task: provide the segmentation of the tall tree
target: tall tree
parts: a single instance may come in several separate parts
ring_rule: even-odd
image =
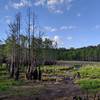
[[[9,24],[9,36],[6,42],[7,42],[8,45],[6,46],[10,48],[8,48],[9,50],[8,61],[10,64],[10,77],[13,78],[14,78],[14,76],[17,81],[19,77],[19,64],[20,60],[19,62],[20,58],[20,54],[19,51],[20,45],[20,41],[19,37],[20,33],[20,14],[19,12],[16,16],[15,21]]]

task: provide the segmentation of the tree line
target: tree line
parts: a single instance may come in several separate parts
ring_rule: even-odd
[[[68,49],[62,48],[57,49],[57,52],[56,50],[57,53],[57,57],[56,55],[57,58],[55,59],[60,60],[75,61],[100,61],[100,45],[96,45],[98,46],[91,46],[80,48],[75,49],[75,48]]]
[[[76,61],[100,61],[100,45],[95,46],[91,46],[80,48],[75,49],[75,48],[68,49],[64,48],[55,48],[53,44],[53,43],[54,42],[49,39],[45,39],[45,41],[43,41],[41,37],[40,39],[38,38],[33,39],[35,40],[34,46],[35,45],[34,49],[35,49],[34,53],[38,55],[35,55],[35,59],[37,56],[38,61],[39,59],[38,63],[42,62],[42,64],[50,64],[57,63],[54,61],[59,60]],[[9,47],[13,44],[11,44],[12,40],[11,42],[12,37],[8,37],[3,45],[1,42],[0,47],[0,63],[9,61],[11,54],[10,55],[11,47]],[[21,62],[25,64],[27,64],[29,59],[28,59],[27,55],[28,57],[28,53],[29,51],[27,45],[28,41],[28,37],[24,35],[20,35],[20,39],[21,45],[20,43],[21,48],[20,46],[21,58]],[[39,47],[40,46],[42,47]]]

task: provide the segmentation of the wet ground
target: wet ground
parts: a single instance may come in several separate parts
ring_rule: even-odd
[[[28,83],[23,86],[14,87],[11,89],[10,89],[8,93],[4,93],[4,94],[2,93],[0,97],[0,100],[72,100],[72,97],[77,95],[78,96],[82,94],[80,89],[79,86],[75,85],[72,81],[68,81],[64,82],[59,82],[61,83],[57,82],[26,82]]]

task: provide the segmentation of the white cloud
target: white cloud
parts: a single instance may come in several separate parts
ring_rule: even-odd
[[[43,36],[42,38],[44,42],[46,40],[44,39],[49,39],[51,37],[47,36]]]
[[[62,26],[61,25],[60,30],[67,30],[68,28],[68,26]]]
[[[14,2],[11,6],[16,9],[23,8],[24,7],[31,6],[31,3],[27,0],[22,0],[19,2]]]
[[[70,10],[71,6],[72,8],[72,4],[74,0],[36,0],[34,4],[36,6],[40,6],[41,5],[45,7],[46,8],[51,12],[62,14],[63,12],[67,10],[67,11]]]
[[[64,14],[62,13],[66,10],[64,9],[68,10],[66,11],[70,10],[70,9],[72,5],[71,6],[72,0],[48,0],[48,1],[47,5],[49,10],[55,13],[57,13]]]
[[[57,29],[49,26],[45,26],[44,29],[44,31],[49,32],[53,32],[57,31]]]
[[[60,29],[61,31],[68,30],[73,30],[77,28],[76,26],[61,26]]]
[[[63,14],[63,11],[61,10],[55,10],[55,13]]]
[[[64,1],[65,0],[47,0],[47,4],[50,5],[62,4]]]
[[[36,6],[42,5],[42,7],[45,3],[45,0],[38,0],[33,4]]]
[[[69,31],[77,29],[77,26],[69,25],[71,26],[65,26],[57,27],[45,26],[43,28],[44,31],[47,32],[51,32],[64,31]]]
[[[69,26],[68,29],[71,30],[78,28],[75,26]]]
[[[72,3],[75,1],[73,0],[65,0],[64,4],[65,2],[65,6],[68,12],[72,7]]]
[[[52,7],[50,8],[49,6],[49,11],[55,13],[59,14],[63,14],[64,13],[63,10],[59,9],[56,9]]]
[[[60,46],[62,46],[64,44],[60,36],[56,35],[53,37],[53,45],[57,44],[56,43]]]
[[[52,37],[47,36],[43,36],[42,38],[44,42],[46,38],[47,39],[48,39],[52,40],[54,48],[55,46],[59,46],[60,47],[64,45],[64,42],[61,40],[63,40],[60,36],[56,35]]]
[[[56,35],[56,37],[55,35],[53,40],[57,42],[61,41],[60,40],[59,36]]]
[[[48,6],[48,10],[51,12],[61,14],[63,14],[64,11],[63,10],[58,8],[54,6]]]

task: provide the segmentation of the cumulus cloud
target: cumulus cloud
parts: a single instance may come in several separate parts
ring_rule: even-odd
[[[61,36],[55,35],[53,38],[53,45],[57,45],[56,44],[61,47],[64,45],[63,38],[59,37]],[[67,39],[69,41],[71,41],[73,38],[70,36],[68,36]]]
[[[70,26],[66,26],[54,27],[48,26],[44,26],[43,29],[45,32],[52,32],[65,31],[69,31],[77,29],[77,26],[69,25]]]
[[[38,0],[33,4],[36,6],[42,5],[42,7],[45,3],[45,0]]]
[[[65,12],[61,9],[57,9],[57,8],[53,6],[49,6],[48,8],[49,12],[51,12],[59,14],[63,14]]]
[[[64,31],[65,30],[73,30],[77,28],[78,27],[74,26],[70,25],[72,26],[62,26],[61,25],[60,30]]]
[[[78,28],[75,26],[69,26],[68,29],[71,30]]]
[[[64,44],[60,36],[56,35],[53,37],[53,45],[57,44],[56,43],[61,46]]]
[[[11,6],[16,9],[23,8],[24,7],[31,6],[31,3],[27,0],[22,0],[19,2],[13,2]]]
[[[51,12],[58,13],[62,14],[65,10],[70,10],[70,9],[72,6],[72,4],[74,0],[36,0],[34,4],[36,6],[40,6],[41,5],[45,7]]]
[[[44,42],[45,40],[46,39],[50,39],[50,37],[48,36],[43,36],[42,38]]]
[[[64,42],[61,40],[63,40],[60,36],[56,35],[52,37],[52,38],[48,36],[43,36],[42,38],[44,42],[46,40],[44,39],[49,39],[53,41],[53,46],[58,46],[56,45],[61,46],[63,46]]]
[[[68,28],[68,26],[62,26],[61,25],[60,30],[67,30]]]
[[[54,10],[55,13],[63,14],[63,11],[58,9],[59,10]]]
[[[65,1],[63,0],[47,0],[47,4],[50,5],[54,5],[61,4]]]
[[[44,29],[44,31],[49,32],[53,32],[57,31],[57,29],[53,27],[49,26],[45,26]]]
[[[35,32],[38,30],[35,24],[34,29],[32,24],[31,26],[30,26],[30,31],[33,32],[33,28]]]
[[[57,42],[61,41],[60,40],[59,36],[55,35],[57,36],[54,36],[53,40]]]

